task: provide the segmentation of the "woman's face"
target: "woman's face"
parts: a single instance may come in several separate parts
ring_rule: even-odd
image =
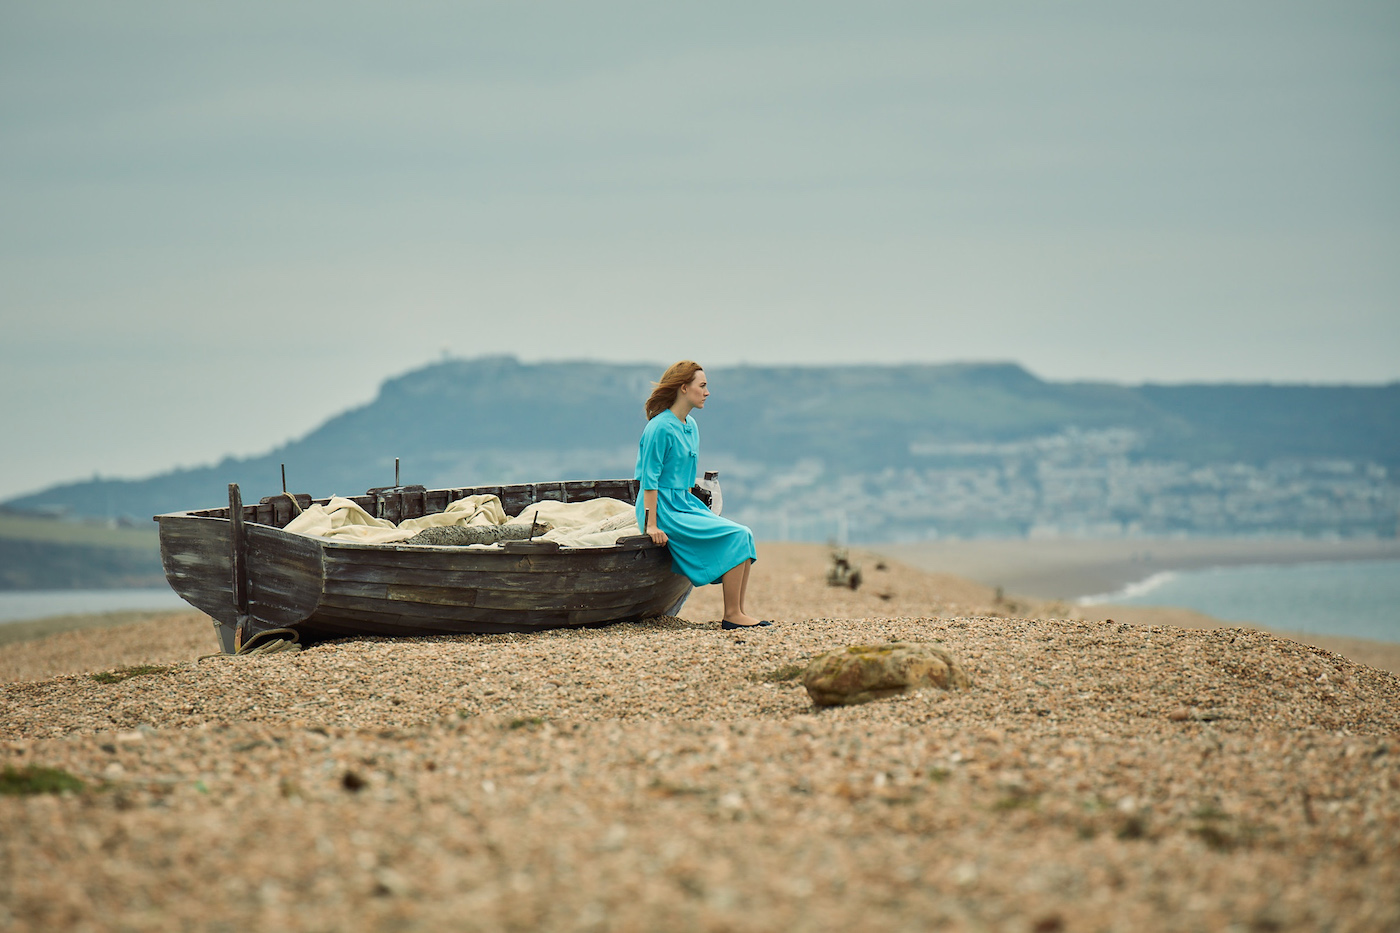
[[[707,387],[706,377],[703,370],[698,370],[690,383],[681,388],[678,393],[678,399],[688,402],[691,407],[697,409],[703,409],[706,399],[710,393]]]

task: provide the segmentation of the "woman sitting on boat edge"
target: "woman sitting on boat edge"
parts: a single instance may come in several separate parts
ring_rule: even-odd
[[[655,543],[669,545],[674,570],[685,575],[696,587],[721,583],[724,608],[723,629],[733,629],[772,625],[745,612],[745,600],[750,568],[757,555],[751,529],[711,512],[690,491],[698,474],[699,429],[691,412],[703,408],[709,393],[705,373],[698,363],[685,359],[668,368],[644,405],[648,423],[640,438],[635,476],[642,490],[637,502],[638,524]]]

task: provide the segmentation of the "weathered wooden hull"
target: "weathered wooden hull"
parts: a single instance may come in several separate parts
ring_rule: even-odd
[[[246,641],[274,628],[293,628],[304,642],[359,635],[400,636],[523,631],[633,621],[677,612],[692,588],[687,578],[672,571],[669,550],[652,544],[516,553],[495,549],[356,544],[304,536],[281,530],[292,510],[287,497],[278,497],[244,508],[241,535],[225,508],[157,515],[165,574],[173,589],[191,605],[213,617],[224,651],[234,652],[234,630],[242,618]],[[398,513],[398,518],[440,510],[448,501],[482,491],[500,495],[511,512],[541,498],[574,501],[605,495],[635,501],[635,482],[619,481],[556,484],[523,486],[381,493],[356,500],[378,514]],[[235,565],[240,562],[246,609],[240,607]],[[421,497],[406,507],[403,497]]]

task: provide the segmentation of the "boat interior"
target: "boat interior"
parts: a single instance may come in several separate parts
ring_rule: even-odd
[[[634,479],[543,482],[539,483],[433,489],[418,485],[374,488],[361,496],[347,497],[376,518],[386,519],[394,523],[444,511],[451,502],[473,495],[496,495],[507,515],[515,515],[533,503],[543,501],[578,502],[601,498],[613,498],[630,503],[636,503],[640,483]],[[256,504],[243,504],[243,521],[283,528],[300,512],[313,504],[328,504],[330,497],[314,499],[307,494],[282,493],[274,496],[264,497]],[[229,518],[229,506],[190,511],[184,514],[198,517]]]

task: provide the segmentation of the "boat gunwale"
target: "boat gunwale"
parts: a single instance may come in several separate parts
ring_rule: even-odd
[[[508,551],[501,546],[429,545],[411,545],[400,542],[379,543],[351,541],[316,535],[305,535],[262,523],[245,521],[245,527],[256,527],[262,530],[278,532],[291,538],[297,538],[319,543],[324,548],[381,552],[417,553],[428,552],[451,554],[502,555],[517,558],[528,556],[533,558],[594,553],[611,553],[627,551],[642,551],[667,547],[656,543],[623,545],[619,544],[589,547],[569,547],[561,545],[558,549],[523,552]],[[153,518],[157,521],[164,519],[180,520],[197,519],[218,522],[230,522],[228,517],[196,514],[205,510],[190,510],[181,512],[164,513]]]
[[[482,555],[497,554],[515,558],[526,556],[534,558],[595,553],[614,553],[628,551],[647,551],[668,546],[653,542],[622,545],[618,544],[590,547],[570,547],[561,545],[556,549],[523,552],[506,550],[503,546],[427,545],[410,545],[401,541],[378,543],[338,539],[334,536],[306,535],[286,531],[284,527],[250,519],[245,516],[243,524],[317,542],[324,548],[384,552],[461,554],[468,553]],[[500,496],[501,491],[532,490],[542,486],[562,491],[574,483],[589,489],[601,484],[618,485],[637,482],[637,480],[576,480],[533,483],[485,485],[476,487],[446,487],[422,490],[423,496],[438,493],[463,493],[458,498],[484,494]],[[156,514],[152,519],[158,523],[163,519],[202,519],[229,522],[228,506],[215,506]],[[357,500],[372,499],[368,494],[364,496],[330,496],[310,500],[312,505],[328,505],[332,498],[345,498],[363,507],[365,503]],[[589,501],[606,497],[594,496],[575,500],[547,498],[536,498],[531,504],[549,501]],[[245,505],[245,511],[255,510],[257,505]],[[486,493],[469,490],[493,490]],[[438,511],[424,514],[442,514]]]

